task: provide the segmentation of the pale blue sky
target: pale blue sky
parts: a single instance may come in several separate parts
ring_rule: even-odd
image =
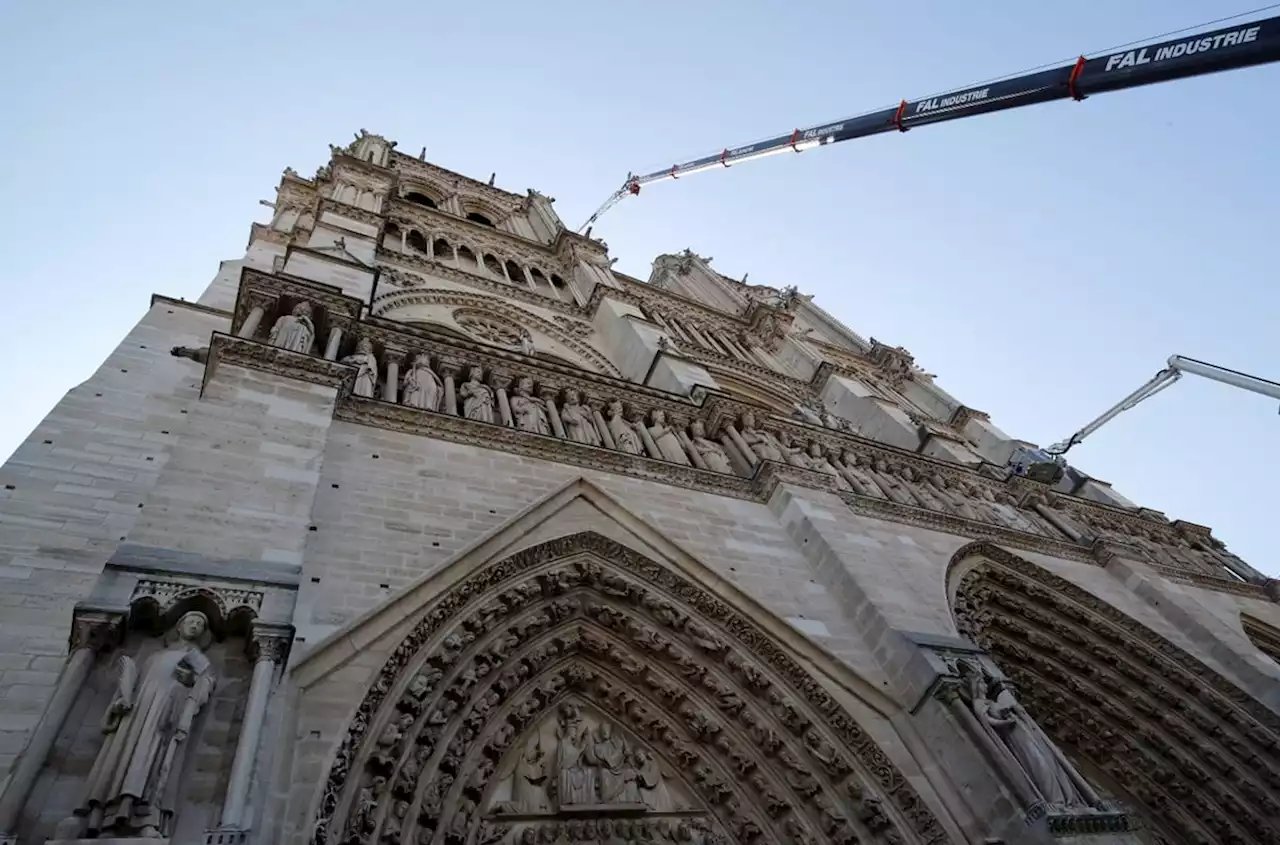
[[[577,226],[625,176],[704,152],[1244,10],[1248,0],[1117,0],[1108,3],[950,2],[719,2],[263,3],[64,2],[0,4],[0,155],[0,234],[9,320],[1,336],[1,453],[8,455],[67,389],[87,377],[144,311],[151,292],[196,298],[224,259],[242,255],[249,227],[287,164],[309,174],[362,126],[448,167],[518,192],[534,186],[554,196],[565,222]],[[691,246],[727,274],[776,285],[794,283],[858,332],[908,347],[945,388],[1017,437],[1046,444],[1064,437],[1147,379],[1175,352],[1275,379],[1280,376],[1276,253],[1280,176],[1275,149],[1280,68],[1267,67],[1021,110],[874,138],[659,185],[619,206],[597,227],[625,272],[644,278],[654,255]],[[1257,568],[1280,575],[1270,522],[1276,511],[1276,402],[1212,383],[1189,379],[1111,424],[1071,454],[1076,463],[1140,503],[1208,526]]]

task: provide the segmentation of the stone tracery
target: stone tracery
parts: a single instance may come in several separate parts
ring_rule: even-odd
[[[1062,748],[1086,763],[1126,801],[1139,806],[1148,823],[1183,843],[1261,843],[1275,841],[1280,805],[1280,720],[1239,688],[1168,641],[1083,590],[985,542],[965,547],[952,560],[955,616],[959,630],[985,648],[1017,686],[1028,710]]]
[[[902,828],[914,828],[915,841],[940,841],[944,832],[883,754],[813,679],[752,623],[678,575],[589,532],[543,544],[475,574],[443,596],[392,655],[355,716],[324,790],[314,844],[394,841],[427,844],[536,839],[550,826],[569,826],[577,804],[611,816],[610,825],[651,825],[655,837],[679,842],[685,834],[744,842],[903,841]],[[564,780],[554,763],[565,760],[564,742],[578,743],[570,756],[580,778]],[[521,768],[543,773],[534,798],[516,785]],[[567,712],[578,727],[564,727]],[[588,752],[583,742],[602,743]]]

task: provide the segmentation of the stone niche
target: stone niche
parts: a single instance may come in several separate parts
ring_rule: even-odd
[[[76,699],[44,767],[33,786],[15,832],[20,843],[40,843],[50,839],[78,839],[85,835],[82,822],[70,823],[83,799],[86,785],[104,743],[112,739],[103,729],[121,683],[124,657],[128,659],[141,677],[155,658],[175,643],[172,630],[159,637],[148,631],[132,629],[119,649],[101,656]],[[243,635],[229,635],[220,640],[214,636],[202,653],[208,660],[207,674],[213,681],[208,701],[197,713],[179,756],[180,763],[168,776],[176,788],[177,803],[160,838],[176,842],[200,842],[206,829],[217,827],[221,801],[227,790],[233,760],[245,714],[246,694],[252,670]],[[115,837],[104,831],[100,840]]]

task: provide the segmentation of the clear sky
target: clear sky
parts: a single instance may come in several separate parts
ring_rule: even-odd
[[[287,164],[308,175],[362,126],[444,166],[518,192],[534,186],[556,198],[560,215],[575,228],[626,175],[709,151],[1245,10],[1249,0],[1118,0],[1110,3],[946,2],[689,2],[328,2],[108,2],[0,3],[0,196],[0,242],[8,320],[0,335],[1,454],[8,454],[67,390],[88,376],[143,313],[152,292],[195,299],[224,259],[242,256],[249,229]],[[625,272],[645,279],[653,256],[691,246],[727,275],[799,288],[863,335],[906,346],[943,387],[1017,437],[1045,444],[1064,438],[1153,375],[1176,352],[1280,381],[1276,253],[1280,235],[1279,66],[1014,111],[854,142],[656,186],[613,210],[597,228]],[[1280,576],[1270,521],[1277,512],[1276,402],[1203,380],[1188,379],[1108,426],[1070,454],[1076,464],[1143,505],[1208,526],[1255,567]]]

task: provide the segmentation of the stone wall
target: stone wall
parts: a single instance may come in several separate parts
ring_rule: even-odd
[[[228,329],[228,317],[159,298],[138,324],[87,380],[70,390],[0,469],[0,629],[0,777],[5,773],[38,720],[63,665],[73,605],[90,593],[106,560],[133,527],[148,492],[165,467],[198,399],[203,368],[198,363],[170,355],[171,347],[207,345],[211,332]]]

